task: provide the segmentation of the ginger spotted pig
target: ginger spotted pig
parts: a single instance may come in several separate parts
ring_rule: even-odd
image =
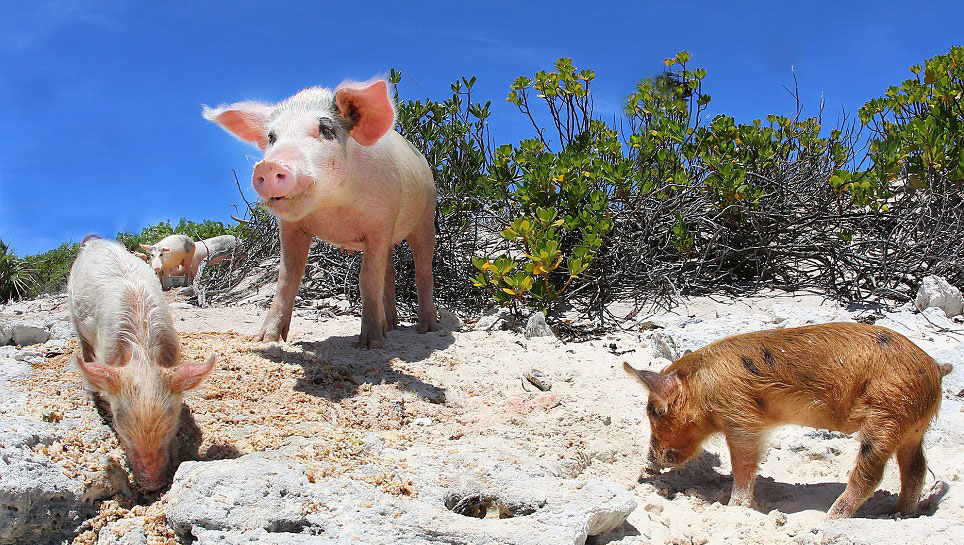
[[[951,371],[951,365],[940,365],[907,338],[886,328],[856,323],[831,323],[794,328],[768,330],[727,337],[680,358],[659,373],[635,370],[625,362],[624,368],[650,391],[647,408],[651,429],[648,470],[682,465],[698,453],[701,443],[713,433],[723,432],[731,455],[733,486],[729,505],[751,506],[755,476],[767,432],[778,425],[794,424],[860,435],[860,447],[846,489],[829,510],[829,518],[851,517],[880,484],[887,459],[896,454],[901,480],[898,511],[909,516],[917,511],[926,468],[922,439],[941,402],[941,379]]]

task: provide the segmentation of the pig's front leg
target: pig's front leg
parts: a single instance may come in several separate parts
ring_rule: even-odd
[[[366,240],[359,280],[362,302],[362,325],[357,347],[362,348],[381,348],[387,331],[387,326],[384,302],[385,291],[384,290],[391,245],[389,236]]]
[[[160,281],[162,290],[166,291],[172,288],[172,284],[170,278],[170,270],[163,270],[160,277]]]
[[[726,441],[729,448],[731,460],[733,483],[729,505],[753,508],[753,491],[756,472],[760,457],[762,435],[754,431],[734,430],[726,430]]]
[[[280,227],[281,251],[281,259],[278,282],[275,295],[260,332],[255,336],[253,340],[269,342],[281,339],[287,340],[293,308],[294,301],[303,278],[312,236],[302,228],[281,222]]]

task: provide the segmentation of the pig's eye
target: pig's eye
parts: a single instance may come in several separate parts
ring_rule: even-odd
[[[647,407],[647,411],[650,416],[657,419],[662,417],[665,413],[654,405],[650,403]]]
[[[276,139],[276,135],[273,131],[269,131],[268,135],[267,136],[268,144],[271,145],[275,143]]]
[[[331,120],[327,118],[319,118],[319,132],[322,137],[328,140],[334,139],[335,136],[335,132],[333,124]]]

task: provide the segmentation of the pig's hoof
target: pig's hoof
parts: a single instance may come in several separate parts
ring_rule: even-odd
[[[420,334],[424,334],[430,331],[438,331],[438,325],[437,321],[431,321],[425,322],[420,320],[417,326],[417,332]]]
[[[732,495],[728,503],[729,506],[734,507],[734,506],[739,507],[753,508],[753,503],[752,499],[739,495]]]
[[[383,339],[379,338],[368,338],[360,335],[358,340],[355,344],[355,347],[361,349],[378,349],[382,348],[383,344]]]

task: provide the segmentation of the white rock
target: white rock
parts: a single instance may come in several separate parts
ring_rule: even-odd
[[[660,332],[656,332],[651,337],[651,344],[654,355],[667,360],[674,361],[680,356],[674,340],[670,335]]]
[[[50,324],[48,328],[51,340],[67,340],[74,336],[74,331],[72,325],[68,322],[59,320]]]
[[[915,300],[916,307],[921,310],[931,307],[937,307],[943,309],[946,317],[954,317],[960,315],[964,312],[964,299],[959,289],[949,284],[947,280],[941,277],[932,275],[924,278],[918,290]]]
[[[21,321],[12,323],[12,337],[14,345],[27,346],[45,342],[50,338],[50,334],[41,324],[32,322]]]
[[[544,314],[536,310],[529,318],[527,322],[524,334],[526,338],[545,337],[552,337],[554,334],[550,327],[546,323]]]
[[[443,308],[438,308],[439,320],[439,324],[440,328],[449,330],[450,331],[461,331],[464,326],[463,322],[453,311]]]
[[[421,417],[414,419],[413,424],[417,426],[428,426],[432,425],[432,419],[428,417]]]
[[[98,535],[97,545],[147,545],[147,539],[143,517],[132,517],[132,518],[115,521],[108,524],[101,529]]]
[[[501,329],[511,329],[514,324],[514,319],[508,309],[500,308],[493,308],[486,311],[479,319],[475,325],[475,330],[484,331],[489,331]]]
[[[12,339],[13,334],[13,330],[12,323],[8,321],[4,320],[0,320],[0,346],[8,345]]]
[[[557,478],[525,459],[504,460],[488,451],[427,449],[420,453],[406,452],[403,467],[387,459],[379,463],[378,471],[389,471],[412,483],[417,495],[395,496],[363,481],[346,477],[317,478],[310,483],[301,462],[290,458],[274,459],[280,452],[255,453],[232,460],[182,463],[165,498],[167,519],[184,541],[225,544],[258,543],[281,545],[301,543],[319,545],[362,543],[369,545],[420,545],[428,543],[543,545],[583,545],[589,535],[600,535],[621,525],[636,505],[633,495],[616,483],[601,480],[577,481]],[[501,507],[501,521],[476,518],[490,503]],[[319,507],[305,510],[306,504]]]

